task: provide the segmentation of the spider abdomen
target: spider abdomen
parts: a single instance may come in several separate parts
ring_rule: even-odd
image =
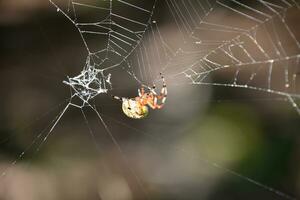
[[[122,108],[123,111],[125,115],[131,118],[136,119],[140,119],[144,118],[148,115],[149,111],[148,107],[142,104],[134,99],[123,99]]]

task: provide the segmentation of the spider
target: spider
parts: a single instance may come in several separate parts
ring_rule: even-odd
[[[149,111],[148,107],[152,108],[153,109],[160,109],[164,106],[167,96],[167,89],[166,85],[165,80],[161,73],[160,74],[163,84],[163,86],[159,95],[155,92],[156,86],[154,85],[151,87],[153,88],[147,87],[148,92],[145,91],[145,87],[143,86],[139,89],[138,90],[138,96],[133,98],[128,98],[115,96],[111,96],[115,99],[122,101],[122,109],[125,115],[130,118],[136,119],[140,119],[144,118],[148,115]],[[160,104],[159,105],[158,100],[160,100]]]

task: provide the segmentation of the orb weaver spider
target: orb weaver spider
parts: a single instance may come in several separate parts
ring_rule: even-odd
[[[149,111],[148,107],[152,108],[153,109],[160,109],[164,106],[167,96],[167,88],[165,80],[161,73],[160,74],[163,84],[161,91],[159,95],[158,95],[155,90],[157,86],[153,85],[152,88],[148,87],[146,88],[150,91],[148,92],[144,91],[146,90],[144,86],[143,86],[139,89],[138,90],[138,96],[133,98],[129,98],[114,96],[112,95],[113,98],[122,101],[122,108],[123,112],[127,117],[135,119],[140,119],[144,118],[148,115]],[[160,104],[159,105],[158,100],[160,100]]]

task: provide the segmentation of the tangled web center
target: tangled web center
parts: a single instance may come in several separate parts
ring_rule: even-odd
[[[98,95],[102,93],[107,93],[108,89],[111,88],[111,74],[105,75],[103,70],[101,69],[97,69],[94,64],[91,64],[90,59],[88,56],[86,63],[86,65],[80,73],[79,75],[72,77],[68,77],[68,81],[63,81],[63,83],[70,86],[74,92],[73,97],[77,96],[81,99],[83,104],[77,106],[83,106],[87,104],[92,99]]]

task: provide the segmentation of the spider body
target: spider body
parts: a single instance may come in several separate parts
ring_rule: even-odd
[[[167,89],[164,77],[162,75],[161,77],[163,82],[163,86],[161,90],[160,94],[157,94],[155,90],[155,86],[154,84],[152,88],[148,87],[145,89],[145,87],[141,87],[141,89],[138,89],[138,96],[134,98],[129,98],[114,96],[112,97],[118,100],[122,101],[122,109],[125,115],[129,117],[130,118],[136,119],[140,119],[144,118],[148,115],[149,111],[149,107],[153,109],[160,109],[164,106],[167,96]],[[144,90],[149,90],[147,92]]]
[[[122,108],[124,114],[130,118],[136,119],[140,119],[144,118],[148,115],[149,111],[148,107],[145,105],[140,104],[136,99],[123,99]]]

